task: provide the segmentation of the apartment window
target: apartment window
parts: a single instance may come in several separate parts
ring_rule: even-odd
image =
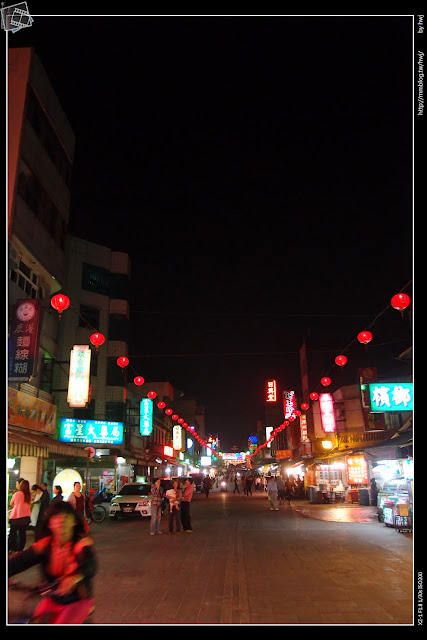
[[[113,422],[125,422],[125,407],[126,407],[125,403],[115,402],[106,402],[106,420]]]
[[[110,291],[109,271],[100,267],[99,267],[85,263],[83,263],[82,276],[82,288],[86,290],[108,296]]]
[[[100,317],[100,310],[94,307],[89,306],[85,305],[80,305],[79,314],[79,327],[83,327],[95,330],[98,330]]]
[[[38,296],[38,275],[24,262],[20,260],[18,267],[10,270],[10,279],[32,299],[36,299]]]

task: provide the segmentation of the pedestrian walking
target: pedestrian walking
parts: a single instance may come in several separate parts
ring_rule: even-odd
[[[203,481],[203,489],[206,496],[207,499],[209,496],[209,492],[211,487],[210,478],[207,476],[206,475]]]
[[[150,535],[161,534],[160,528],[160,524],[162,513],[162,496],[161,483],[160,478],[157,478],[151,488],[151,516],[150,531]]]
[[[278,491],[277,487],[276,478],[273,476],[268,479],[267,485],[267,489],[268,497],[270,505],[270,510],[279,510],[277,502],[278,502]]]
[[[285,496],[285,483],[281,476],[276,477],[276,481],[278,492],[278,501],[279,505],[284,504]]]
[[[372,478],[370,482],[371,486],[371,505],[373,506],[377,506],[378,489],[375,478]]]
[[[42,489],[36,484],[31,486],[31,516],[29,528],[35,529],[37,523],[41,505]]]
[[[255,487],[257,492],[260,492],[261,490],[261,479],[258,475],[255,480]]]
[[[29,482],[23,478],[19,478],[16,483],[16,487],[17,491],[13,494],[10,504],[12,508],[9,518],[9,523],[10,529],[8,541],[8,551],[14,553],[22,551],[25,547],[26,541],[26,532],[27,528],[30,523],[31,509],[31,496]]]
[[[182,490],[180,489],[178,481],[174,479],[172,489],[169,489],[166,493],[166,497],[168,497],[170,506],[169,519],[169,532],[171,535],[174,531],[174,522],[175,526],[176,533],[180,533],[181,529],[181,508],[180,506],[182,498]]]
[[[252,495],[252,477],[250,476],[249,475],[246,479],[246,489],[247,495]]]
[[[285,498],[286,500],[287,498],[289,506],[291,503],[291,499],[293,498],[292,485],[292,484],[288,478],[285,483]]]
[[[247,493],[247,483],[246,476],[243,476],[242,480],[242,484],[244,495],[248,494]]]
[[[81,482],[75,481],[73,486],[73,490],[70,494],[67,500],[78,514],[83,518],[85,517],[85,499],[82,493],[81,488]]]
[[[191,516],[190,511],[190,506],[193,495],[194,489],[193,483],[187,478],[185,482],[184,491],[183,489],[181,504],[181,515],[182,525],[185,532],[192,532]]]
[[[233,494],[234,493],[237,491],[239,493],[240,493],[238,484],[238,480],[237,476],[235,476],[234,483],[235,487],[234,488]]]

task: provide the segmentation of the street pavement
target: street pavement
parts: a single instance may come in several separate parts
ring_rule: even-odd
[[[411,533],[400,533],[378,521],[375,507],[345,504],[319,505],[300,500],[279,507],[279,511],[270,511],[266,493],[255,493],[251,496],[215,490],[206,498],[204,494],[195,494],[191,506],[193,533],[168,534],[167,513],[162,518],[162,535],[149,536],[149,520],[141,518],[90,524],[100,566],[95,581],[96,610],[93,623],[101,625],[188,625],[288,625],[292,626],[413,625],[413,542]],[[36,582],[39,569],[33,568],[20,575],[21,581]]]

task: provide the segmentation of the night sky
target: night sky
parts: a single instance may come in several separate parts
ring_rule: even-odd
[[[334,386],[357,381],[357,365],[379,366],[380,374],[398,366],[393,358],[410,344],[410,319],[387,307],[393,294],[403,290],[412,297],[413,206],[412,201],[414,28],[410,17],[44,17],[29,3],[34,25],[9,36],[9,47],[34,45],[76,135],[69,232],[130,255],[132,266],[131,332],[129,352],[133,369],[148,381],[165,380],[206,406],[206,431],[219,434],[223,451],[236,444],[242,449],[264,415],[265,380],[275,378],[286,388],[300,388],[299,349],[305,336],[319,363],[319,376],[331,370]],[[368,350],[352,341],[380,315],[373,327],[374,339]],[[348,346],[349,363],[344,374],[332,369],[334,357]]]

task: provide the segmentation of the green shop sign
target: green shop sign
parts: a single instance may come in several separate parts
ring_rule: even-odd
[[[123,422],[114,422],[91,420],[83,420],[63,418],[60,421],[60,431],[59,440],[63,442],[69,442],[87,444],[123,444]]]
[[[413,411],[413,383],[369,383],[369,389],[371,412],[407,411]]]

